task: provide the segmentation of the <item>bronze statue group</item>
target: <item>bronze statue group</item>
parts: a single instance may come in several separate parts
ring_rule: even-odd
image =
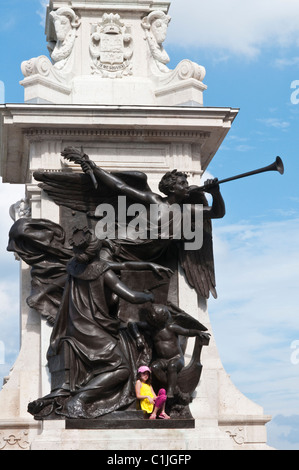
[[[34,177],[54,202],[72,213],[67,220],[61,215],[60,225],[45,219],[19,218],[10,229],[8,250],[14,252],[31,267],[32,290],[26,301],[53,327],[47,357],[51,380],[51,393],[28,404],[28,410],[37,419],[46,419],[50,417],[95,419],[117,411],[141,408],[150,419],[165,419],[189,416],[189,405],[201,374],[200,356],[202,347],[210,342],[207,330],[193,315],[180,309],[177,293],[175,302],[167,297],[171,285],[175,287],[176,265],[180,264],[190,285],[200,297],[208,298],[210,293],[216,296],[212,242],[211,219],[225,216],[225,207],[216,181],[206,189],[213,197],[212,206],[208,205],[203,191],[189,185],[185,174],[174,170],[163,176],[159,188],[165,197],[153,192],[148,185],[146,175],[139,172],[108,172],[98,167],[85,155],[71,147],[62,152],[63,156],[81,165],[83,172],[35,172]],[[203,244],[198,250],[184,250],[184,240],[173,237],[170,229],[168,238],[125,239],[121,238],[99,240],[94,232],[98,220],[96,208],[102,203],[116,205],[120,195],[126,197],[129,203],[140,203],[149,208],[153,204],[159,205],[161,215],[174,203],[183,208],[183,204],[189,204],[192,212],[198,203],[203,209]],[[185,364],[186,337],[195,337],[193,356],[189,364]]]

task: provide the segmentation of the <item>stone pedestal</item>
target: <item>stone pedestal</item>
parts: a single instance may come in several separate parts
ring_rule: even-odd
[[[40,189],[33,176],[35,170],[51,171],[80,170],[77,166],[62,159],[60,153],[66,147],[72,145],[83,149],[97,165],[107,170],[140,170],[147,174],[151,188],[158,193],[158,183],[165,172],[177,168],[188,173],[190,184],[200,184],[201,177],[225,138],[238,112],[231,108],[207,108],[203,107],[204,68],[187,60],[181,62],[175,70],[167,69],[167,55],[160,42],[153,39],[152,24],[157,18],[168,23],[169,2],[139,0],[98,2],[73,0],[71,10],[68,1],[51,0],[48,10],[46,31],[52,57],[41,56],[23,64],[25,104],[1,106],[1,175],[4,182],[26,185],[26,195],[32,218],[45,218],[57,223],[61,220],[59,207]],[[205,299],[199,298],[189,286],[182,272],[178,276],[178,305],[206,326],[211,334],[210,346],[203,348],[202,357],[203,371],[190,408],[194,421],[194,428],[156,428],[153,438],[152,429],[142,429],[142,434],[136,429],[85,429],[68,426],[64,420],[35,421],[27,412],[28,403],[50,392],[50,384],[46,358],[51,328],[41,316],[25,303],[30,291],[30,268],[20,261],[22,298],[21,303],[21,351],[7,382],[0,393],[0,448],[42,450],[67,449],[130,450],[267,449],[265,424],[271,417],[264,416],[262,408],[249,400],[236,389],[223,368],[214,339]],[[54,27],[64,15],[69,21],[69,43],[62,47],[63,39]],[[190,358],[191,340],[186,359]]]
[[[51,60],[44,55],[24,61],[21,68],[25,78],[21,81],[25,91],[25,101],[31,103],[115,104],[124,105],[136,104],[141,105],[171,105],[196,103],[202,106],[203,100],[205,69],[189,60],[183,60],[174,70],[170,70],[167,65],[170,60],[163,46],[170,17],[168,16],[169,2],[159,2],[146,0],[95,2],[89,1],[83,2],[73,1],[71,8],[66,0],[51,0],[47,16],[46,31]],[[69,25],[60,25],[65,18]]]

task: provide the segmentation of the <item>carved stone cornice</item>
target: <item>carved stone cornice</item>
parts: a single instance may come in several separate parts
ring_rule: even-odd
[[[84,145],[89,142],[101,148],[101,143],[117,146],[121,154],[121,143],[140,145],[144,144],[151,145],[191,145],[193,154],[198,156],[200,163],[200,170],[205,170],[220,146],[238,113],[238,109],[230,108],[214,108],[178,106],[125,106],[91,105],[65,105],[9,104],[0,106],[1,124],[1,143],[2,163],[1,174],[3,181],[17,184],[30,182],[29,163],[33,145],[39,142],[56,146],[55,154],[59,154],[61,150],[59,141],[73,141],[76,146]],[[43,152],[48,153],[49,149],[45,147]]]
[[[132,10],[139,12],[150,12],[155,9],[160,9],[165,12],[168,12],[170,5],[170,1],[158,0],[111,0],[107,2],[97,2],[95,4],[94,0],[72,0],[72,7],[78,10],[83,10],[88,11],[92,10],[115,11],[123,11]],[[69,6],[70,1],[64,0],[50,0],[50,9],[56,9],[62,6]]]

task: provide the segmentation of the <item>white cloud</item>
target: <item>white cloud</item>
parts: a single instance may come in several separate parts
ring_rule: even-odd
[[[299,43],[299,4],[297,0],[253,0],[249,2],[237,0],[211,0],[207,2],[198,2],[198,0],[173,0],[171,5],[170,14],[172,21],[169,31],[168,39],[170,43],[180,44],[184,47],[195,46],[202,49],[209,48],[218,48],[217,52],[224,51],[231,53],[243,55],[249,58],[257,57],[262,47],[270,46],[281,47]]]
[[[283,130],[287,129],[290,125],[290,123],[281,119],[277,118],[266,118],[262,119],[258,119],[256,120],[264,124],[268,127],[273,127],[277,129]]]
[[[242,152],[240,153],[252,151],[256,148],[253,145],[252,146],[248,137],[242,137],[237,135],[231,134],[229,134],[226,139],[224,144],[221,145],[220,151],[227,151]]]
[[[299,446],[299,415],[288,415],[290,416],[277,415],[271,424],[271,439],[274,447],[283,450],[298,450]]]
[[[275,66],[281,69],[291,66],[298,66],[299,62],[299,57],[292,57],[290,58],[277,58],[274,63]]]

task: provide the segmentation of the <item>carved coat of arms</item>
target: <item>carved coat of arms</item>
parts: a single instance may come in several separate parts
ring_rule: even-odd
[[[102,18],[101,22],[92,25],[91,35],[90,50],[92,61],[92,73],[98,73],[105,77],[114,78],[132,74],[132,65],[130,60],[133,54],[132,41],[132,37],[130,33],[130,29],[122,22],[119,14],[105,13]]]

